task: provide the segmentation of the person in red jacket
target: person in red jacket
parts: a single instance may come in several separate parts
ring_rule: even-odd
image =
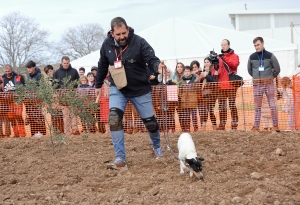
[[[237,69],[239,64],[239,57],[235,54],[233,49],[230,48],[230,43],[228,39],[223,39],[221,44],[222,48],[221,53],[223,53],[219,55],[219,62],[218,69],[213,68],[212,72],[214,77],[218,76],[218,92],[219,108],[220,122],[218,130],[225,130],[225,126],[227,121],[227,98],[229,103],[229,107],[231,111],[231,129],[236,130],[238,126],[238,116],[236,104],[236,95],[237,89],[231,85],[230,86],[229,79],[229,75],[226,66],[230,72],[237,73]]]

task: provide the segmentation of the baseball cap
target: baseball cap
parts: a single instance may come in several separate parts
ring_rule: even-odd
[[[99,69],[95,66],[94,65],[91,69],[91,71]]]

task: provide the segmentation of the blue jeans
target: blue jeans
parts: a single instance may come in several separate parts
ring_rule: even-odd
[[[261,85],[257,85],[253,86],[254,97],[255,111],[254,127],[259,127],[260,123],[261,114],[261,110],[263,95],[264,93],[267,97],[268,103],[271,111],[272,121],[274,126],[278,126],[278,114],[277,107],[275,99],[275,88],[273,83],[269,83],[271,84]]]
[[[110,91],[109,108],[117,108],[123,111],[124,113],[127,102],[130,101],[135,107],[139,114],[142,119],[148,118],[154,116],[154,115],[151,92],[148,93],[141,96],[129,98],[126,98],[115,86],[111,86]],[[121,158],[125,160],[126,160],[126,155],[124,141],[124,131],[123,129],[119,131],[111,131],[112,143],[113,141],[115,156],[116,154],[116,158]],[[155,150],[156,149],[160,147],[160,131],[158,130],[157,132],[153,133],[149,132],[149,135],[152,142],[152,146]]]

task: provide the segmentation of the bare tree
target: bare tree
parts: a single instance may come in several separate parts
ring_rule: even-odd
[[[9,64],[18,69],[24,67],[24,66],[28,60],[34,60],[38,64],[43,62],[43,60],[47,59],[47,52],[49,45],[47,39],[50,32],[40,29],[38,24],[32,19],[22,15],[18,12],[13,12],[1,18],[0,25],[0,65]]]
[[[85,24],[75,27],[68,28],[62,36],[62,38],[59,44],[59,48],[58,48],[61,55],[65,55],[69,56],[73,60],[84,56],[91,53],[92,52],[98,50],[101,46],[106,36],[103,29],[100,24],[92,23],[90,24]]]

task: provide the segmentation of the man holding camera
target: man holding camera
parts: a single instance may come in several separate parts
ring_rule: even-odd
[[[229,81],[229,75],[228,70],[230,72],[237,73],[237,68],[239,64],[239,57],[235,54],[233,49],[230,48],[230,43],[228,39],[223,39],[221,45],[222,47],[221,54],[218,55],[219,60],[218,65],[215,65],[212,71],[213,77],[217,79],[218,85],[218,92],[219,108],[220,122],[219,126],[216,130],[225,130],[225,126],[227,121],[227,98],[229,103],[229,107],[231,111],[231,129],[236,130],[238,126],[238,116],[236,104],[236,96],[237,88],[231,85]]]

